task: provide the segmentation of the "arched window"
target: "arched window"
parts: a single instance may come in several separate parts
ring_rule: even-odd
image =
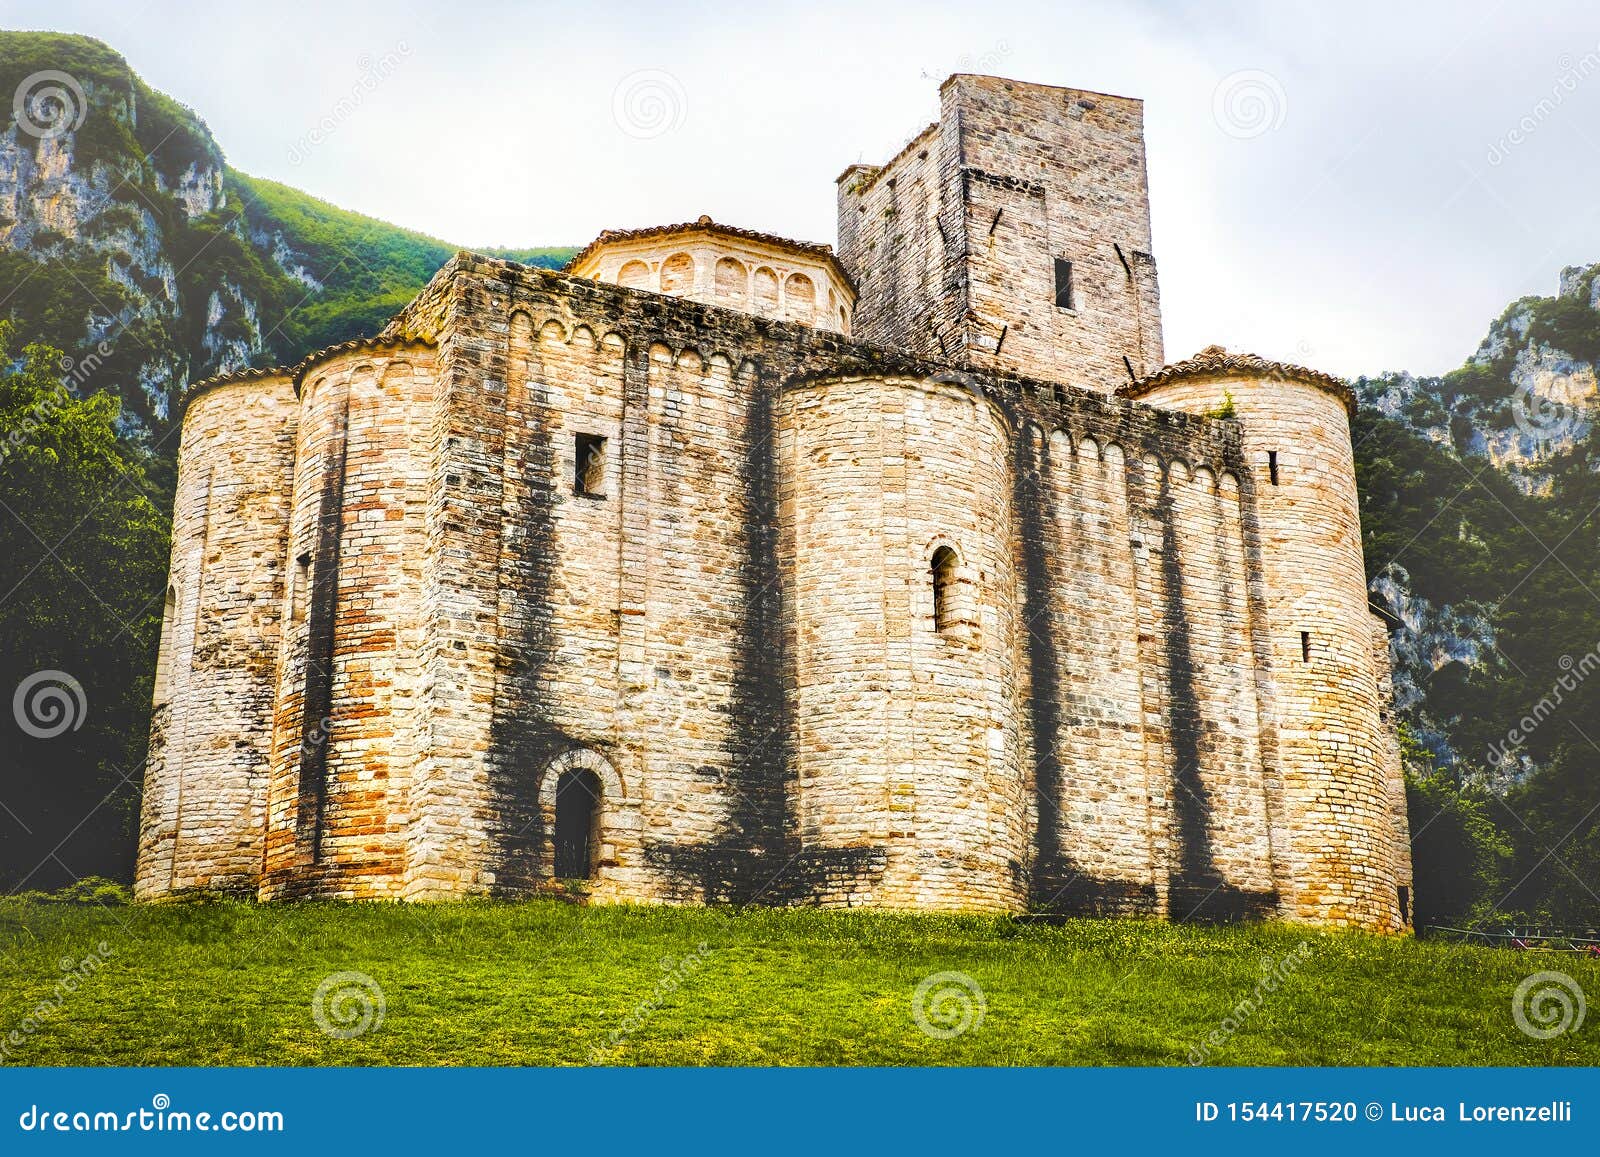
[[[632,260],[625,263],[619,272],[617,283],[624,287],[642,289],[652,289],[650,268],[644,262]]]
[[[759,311],[771,312],[776,310],[779,302],[779,285],[776,273],[770,267],[760,267],[755,272],[753,278],[753,300]]]
[[[588,767],[574,766],[561,771],[556,789],[555,848],[554,876],[563,879],[589,879],[593,877],[598,839],[597,829],[600,812],[601,782],[595,772]]]
[[[694,288],[695,276],[695,264],[693,258],[685,253],[677,253],[667,258],[662,265],[660,275],[660,287],[662,293],[672,295],[683,295],[688,293]]]
[[[746,303],[748,275],[744,264],[732,258],[724,257],[716,262],[714,281],[715,295],[718,302],[742,307]]]
[[[784,285],[784,319],[809,324],[813,324],[816,307],[816,298],[814,285],[810,278],[801,273],[793,273],[787,279]]]
[[[311,553],[303,553],[296,557],[295,567],[290,578],[290,617],[292,622],[300,622],[305,619],[310,583],[310,570],[312,558]]]
[[[935,628],[941,632],[947,632],[955,626],[958,620],[956,604],[956,588],[959,559],[955,550],[947,546],[940,546],[932,554],[930,564]]]

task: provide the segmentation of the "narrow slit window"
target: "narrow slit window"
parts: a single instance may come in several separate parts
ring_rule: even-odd
[[[169,585],[164,600],[163,617],[155,679],[155,690],[154,701],[159,705],[165,703],[170,699],[171,655],[174,645],[173,635],[175,627],[177,607],[177,595],[175,587]]]
[[[1074,309],[1072,261],[1062,258],[1056,258],[1054,262],[1055,280],[1055,307],[1066,309]]]
[[[955,592],[958,557],[952,547],[942,546],[934,551],[930,563],[933,598],[934,622],[937,632],[948,632],[956,623]]]
[[[1270,483],[1275,486],[1279,485],[1280,477],[1279,470],[1278,453],[1275,449],[1268,452],[1268,459]]]
[[[1305,664],[1311,662],[1311,645],[1310,632],[1306,631],[1300,632],[1302,660]]]
[[[305,617],[308,593],[311,556],[308,552],[297,556],[295,569],[292,577],[291,604],[291,620],[296,622],[303,621]]]
[[[605,458],[606,438],[599,435],[579,433],[575,435],[574,450],[574,494],[587,497],[603,497],[605,492]]]

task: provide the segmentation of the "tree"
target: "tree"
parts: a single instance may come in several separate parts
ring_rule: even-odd
[[[141,455],[117,437],[118,402],[108,392],[79,396],[76,380],[62,380],[65,369],[92,386],[93,362],[75,366],[52,347],[32,343],[18,353],[15,326],[0,320],[0,887],[53,887],[87,874],[127,875],[131,864],[132,832],[147,736],[150,696],[168,553],[168,529]]]
[[[1562,746],[1552,761],[1508,794],[1503,805],[1506,816],[1503,824],[1516,838],[1517,852],[1511,871],[1512,891],[1505,906],[1557,924],[1600,928],[1600,754],[1586,740]]]
[[[1506,865],[1512,853],[1510,841],[1497,825],[1493,813],[1498,804],[1482,789],[1460,785],[1449,775],[1433,768],[1431,756],[1402,724],[1400,736],[1405,769],[1413,864],[1414,922],[1418,930],[1433,926],[1461,926],[1488,915],[1492,907],[1502,898]]]

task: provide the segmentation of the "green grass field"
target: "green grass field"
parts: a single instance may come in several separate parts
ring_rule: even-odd
[[[579,907],[552,901],[415,906],[215,903],[101,908],[13,899],[0,901],[0,1053],[4,1063],[41,1065],[376,1064],[749,1064],[1182,1065],[1201,1046],[1210,1064],[1600,1064],[1600,1015],[1548,1042],[1530,1039],[1513,1022],[1513,993],[1529,973],[1557,969],[1600,998],[1600,966],[1565,954],[1525,953],[1321,932],[1273,924],[1207,928],[1125,920],[1077,920],[1054,926],[999,919],[832,912]],[[329,1036],[313,1016],[314,996],[326,977],[361,972],[382,990],[384,1018],[357,1037]],[[924,977],[963,972],[982,990],[982,1019],[970,991],[933,989],[927,1022],[941,1030],[972,1022],[959,1036],[930,1036],[913,1018],[914,993]],[[323,1020],[337,1031],[361,1026],[361,1002],[326,999]],[[97,970],[73,964],[100,951],[108,950]]]

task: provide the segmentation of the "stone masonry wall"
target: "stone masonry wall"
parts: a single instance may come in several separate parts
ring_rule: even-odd
[[[1263,730],[1282,913],[1293,918],[1390,930],[1402,928],[1397,891],[1404,873],[1397,835],[1393,758],[1367,600],[1355,475],[1346,400],[1326,389],[1287,377],[1213,374],[1179,378],[1144,395],[1154,405],[1200,413],[1233,400],[1257,494],[1263,606],[1257,629],[1264,639]]]
[[[261,492],[278,495],[267,538],[288,580],[264,598],[288,619],[272,673],[229,724],[265,750],[253,762],[266,829],[264,895],[443,897],[552,887],[558,777],[581,768],[601,795],[589,893],[595,900],[714,901],[1234,915],[1274,911],[1305,919],[1394,927],[1394,797],[1379,755],[1379,684],[1364,603],[1347,430],[1336,399],[1307,387],[1240,400],[1242,424],[1209,418],[1217,389],[1166,386],[1161,408],[1002,374],[960,371],[795,324],[463,255],[454,259],[379,341],[335,351],[304,371],[298,403],[258,381],[216,391],[284,410],[280,458],[249,464]],[[189,827],[173,805],[174,743],[152,765],[148,860]],[[180,538],[190,542],[211,454],[182,460]],[[176,662],[172,697],[210,703],[222,677]],[[1301,475],[1262,495],[1263,438]],[[934,551],[955,550],[942,621],[934,618]],[[185,444],[225,435],[200,397]],[[1314,629],[1320,661],[1299,666],[1296,613]],[[196,766],[215,813],[235,781]],[[145,895],[189,884],[141,867]],[[580,477],[580,448],[599,438],[597,466]],[[226,621],[227,603],[204,604],[197,622]]]
[[[567,751],[593,752],[610,771],[626,804],[608,817],[594,894],[601,898],[713,898],[789,890],[823,901],[1015,907],[1027,897],[1038,784],[1027,752],[1035,721],[1019,704],[1036,645],[1014,632],[1027,521],[1004,512],[1020,496],[1043,512],[1041,492],[1017,491],[1010,434],[969,443],[983,423],[934,418],[942,406],[997,408],[1007,432],[1029,410],[1060,430],[1065,400],[1081,427],[1169,462],[1186,453],[1222,473],[1229,456],[1226,428],[1052,389],[973,379],[939,386],[934,368],[795,327],[486,262],[460,263],[457,314],[440,328],[444,381],[461,366],[460,414],[450,419],[458,459],[441,473],[470,494],[545,478],[544,500],[511,502],[451,549],[431,548],[430,581],[459,600],[451,624],[471,624],[463,647],[436,648],[486,674],[447,681],[463,708],[434,704],[432,762],[472,768],[451,799],[412,808],[440,828],[455,814],[484,838],[458,883],[470,889],[538,887],[549,866],[548,768]],[[931,592],[918,578],[937,532],[962,537],[961,508],[994,520],[971,572],[978,695],[952,694],[962,668],[920,658]],[[874,632],[852,642],[858,614],[811,614],[813,583],[836,587],[850,545],[842,524],[824,533],[814,519],[839,517],[861,511],[864,577],[853,599],[877,599]],[[1099,856],[1155,898],[1176,855],[1143,824],[1124,828],[1114,807],[1100,817],[1100,839],[1132,849],[1136,864]],[[1072,565],[1041,537],[1035,550],[1041,591],[1083,582],[1075,563],[1105,553],[1134,565],[1126,533],[1108,521],[1094,522]],[[888,746],[821,735],[874,715],[828,687],[877,670]],[[571,446],[579,431],[617,442],[601,497],[570,494]],[[1135,764],[1169,781],[1174,773],[1166,725],[1147,742],[1136,714]],[[527,342],[529,400],[518,403],[518,370],[509,365],[507,418],[494,403],[495,361]],[[844,487],[792,444],[843,436]],[[1239,888],[1261,885],[1259,836],[1244,836]],[[952,502],[948,488],[912,480],[971,477],[972,502]],[[819,674],[859,657],[861,644],[904,659]],[[784,541],[759,543],[768,485]],[[799,526],[826,539],[831,553],[798,552]],[[1104,612],[1083,621],[1082,641],[1118,637],[1104,629]],[[779,854],[796,865],[793,879],[759,878]],[[1096,720],[1116,693],[1109,689],[1071,719]],[[1214,542],[1222,517],[1202,514],[1196,542]],[[1074,678],[1119,675],[1070,656]],[[473,846],[454,837],[434,841],[440,858]],[[1196,591],[1213,590],[1204,559],[1196,555]],[[923,383],[877,384],[904,366]],[[525,435],[545,449],[531,454],[504,448]],[[1097,760],[1073,760],[1087,781]],[[941,642],[930,658],[963,653]],[[1126,654],[1140,643],[1130,618]],[[882,570],[892,547],[898,579]],[[842,638],[832,659],[821,638]]]
[[[682,297],[772,318],[794,321],[848,334],[855,303],[855,291],[840,275],[832,259],[810,248],[757,239],[713,225],[707,217],[703,231],[681,230],[608,240],[603,235],[570,270],[575,276]]]
[[[254,892],[259,880],[284,573],[289,497],[298,409],[288,375],[258,375],[193,396],[185,414],[178,463],[167,615],[163,626],[135,887],[141,898],[194,889]]]
[[[802,838],[821,847],[874,847],[887,856],[882,875],[849,900],[890,906],[1014,910],[1025,904],[1029,840],[1016,610],[1008,430],[1004,414],[979,394],[955,384],[913,379],[845,378],[799,383],[783,393],[777,421],[784,579],[793,649],[795,750]],[[957,552],[943,626],[935,621],[932,561],[940,548]]]
[[[1379,754],[1388,785],[1392,856],[1397,889],[1405,890],[1399,913],[1402,924],[1411,925],[1413,877],[1407,795],[1402,755],[1394,715],[1395,710],[1392,665],[1388,626],[1384,617],[1374,609],[1371,620],[1373,662],[1378,679],[1379,725]]]
[[[885,166],[852,166],[838,179],[840,259],[860,287],[857,332],[863,340],[981,369],[999,369],[1106,392],[1162,366],[1159,296],[1151,240],[1141,102],[1126,98],[960,73],[941,86],[941,117]],[[1057,307],[1055,259],[1071,262],[1071,306]]]
[[[1026,409],[1018,483],[1023,493],[1021,537],[1037,809],[1032,905],[1072,911],[1126,911],[1183,916],[1230,916],[1271,911],[1276,902],[1265,778],[1259,749],[1256,659],[1250,640],[1252,613],[1251,492],[1239,483],[1243,462],[1235,427],[1139,407],[1093,403],[1094,395],[1078,392]]]
[[[858,293],[854,333],[860,341],[945,362],[959,362],[963,354],[965,298],[954,215],[944,212],[945,171],[954,171],[958,162],[954,139],[946,136],[937,123],[928,127],[885,166],[854,165],[839,176],[837,192],[839,259],[856,282]]]
[[[410,779],[424,744],[419,665],[423,517],[428,449],[424,422],[433,390],[433,353],[425,347],[357,348],[330,358],[306,376],[301,393],[301,422],[287,550],[288,614],[278,666],[278,697],[273,723],[273,764],[268,801],[265,896],[321,895],[358,897],[398,895],[404,877]]]

